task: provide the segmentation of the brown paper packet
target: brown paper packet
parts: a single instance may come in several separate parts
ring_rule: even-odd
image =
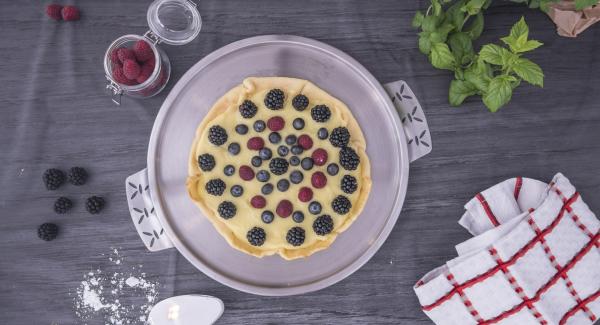
[[[557,31],[560,36],[569,37],[575,37],[593,24],[600,20],[600,5],[595,7],[587,8],[581,11],[576,11],[574,0],[562,0],[559,2],[551,4],[547,13],[557,26]]]

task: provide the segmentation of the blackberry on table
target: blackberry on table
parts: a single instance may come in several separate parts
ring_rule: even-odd
[[[251,118],[255,116],[257,112],[258,108],[257,107],[252,101],[248,100],[244,100],[244,102],[239,106],[239,110],[241,114],[244,118]]]
[[[43,240],[46,241],[50,241],[56,238],[58,234],[59,229],[57,225],[52,223],[44,223],[38,227],[38,237]]]
[[[275,158],[271,160],[269,164],[269,168],[272,173],[276,175],[281,175],[287,172],[288,167],[288,163],[285,159],[281,158]]]
[[[105,202],[104,198],[97,196],[91,196],[93,197],[89,197],[86,201],[86,210],[91,214],[98,214],[104,208]]]
[[[330,215],[325,214],[325,215],[317,217],[313,223],[313,229],[317,235],[323,236],[329,234],[333,230],[334,224],[333,220]]]
[[[294,97],[292,101],[292,105],[297,111],[301,111],[305,110],[308,106],[309,104],[309,100],[305,95],[299,94]]]
[[[235,205],[232,202],[228,201],[224,201],[218,205],[218,212],[220,216],[224,219],[229,219],[235,216],[237,209]]]
[[[333,210],[337,213],[340,214],[345,214],[349,212],[352,205],[348,198],[344,196],[340,195],[333,199],[331,206]]]
[[[344,175],[341,181],[340,188],[341,186],[342,191],[348,194],[350,194],[354,193],[357,189],[358,185],[357,181],[355,177],[350,175]]]
[[[220,126],[216,125],[211,127],[210,126],[208,137],[210,143],[214,145],[218,146],[222,145],[227,142],[228,136],[226,130]]]
[[[339,162],[342,167],[347,170],[356,170],[360,162],[360,158],[356,152],[352,148],[348,147],[343,147],[339,152]]]
[[[215,160],[213,155],[207,153],[199,156],[198,157],[198,164],[201,170],[207,172],[207,171],[211,171],[215,166]]]
[[[248,231],[246,236],[249,243],[254,246],[259,246],[263,245],[266,239],[266,235],[265,230],[259,227],[254,227]]]
[[[303,244],[305,239],[305,231],[303,228],[299,227],[293,227],[287,232],[286,239],[288,243],[294,246],[299,246]]]
[[[264,103],[266,107],[272,110],[277,110],[282,109],[284,105],[284,101],[285,97],[284,92],[280,89],[271,89],[267,94],[264,99]]]
[[[55,190],[63,184],[65,180],[65,174],[61,170],[53,168],[50,168],[45,171],[43,175],[43,181],[45,185],[48,190]]]
[[[71,184],[73,185],[80,186],[85,184],[87,180],[88,176],[87,172],[84,168],[80,167],[71,167],[68,174],[68,179]]]
[[[55,201],[54,206],[54,211],[59,214],[63,214],[70,210],[72,206],[73,205],[71,200],[65,197],[60,197]]]
[[[220,179],[211,179],[206,183],[205,188],[208,193],[214,196],[221,196],[224,192],[226,188],[226,186],[225,182]]]
[[[314,106],[311,110],[311,115],[313,119],[317,122],[326,122],[331,116],[331,112],[329,108],[325,105],[316,105],[318,106]]]
[[[348,145],[350,138],[350,134],[347,128],[343,127],[338,127],[333,129],[329,137],[329,139],[331,143],[334,147],[344,147]]]

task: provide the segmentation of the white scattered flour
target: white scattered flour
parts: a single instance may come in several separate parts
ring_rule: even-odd
[[[76,315],[85,323],[93,319],[95,324],[100,318],[106,324],[118,325],[131,324],[144,324],[148,314],[157,300],[159,283],[146,279],[146,273],[141,272],[142,265],[132,266],[125,266],[124,259],[116,248],[110,253],[109,260],[118,267],[116,271],[104,271],[100,269],[93,270],[83,275],[83,279],[77,289],[74,304]]]

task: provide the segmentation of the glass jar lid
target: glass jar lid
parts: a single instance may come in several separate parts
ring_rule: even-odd
[[[158,39],[158,41],[166,43],[170,45],[182,45],[191,42],[200,32],[202,21],[199,13],[196,7],[196,4],[189,0],[155,0],[150,6],[147,12],[147,18],[150,29]]]

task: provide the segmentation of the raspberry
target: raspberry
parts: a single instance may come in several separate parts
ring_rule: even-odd
[[[320,166],[324,165],[327,162],[328,156],[327,152],[323,149],[319,148],[314,151],[311,156],[313,160],[315,165]]]
[[[110,54],[110,57],[111,63],[116,64],[121,64],[121,62],[118,55],[118,49],[114,49]]]
[[[259,209],[264,208],[266,205],[266,200],[263,196],[259,195],[255,195],[257,196],[252,197],[251,202],[250,202],[253,207]]]
[[[47,16],[55,20],[61,20],[62,18],[61,12],[62,6],[57,4],[49,4],[46,8],[46,12]]]
[[[298,137],[298,144],[305,150],[312,148],[313,144],[313,142],[309,135],[304,134]]]
[[[75,21],[80,19],[80,13],[78,8],[74,6],[67,5],[62,8],[61,13],[63,20],[68,21]]]
[[[254,177],[254,172],[251,167],[247,166],[248,165],[244,165],[239,168],[239,172],[240,178],[241,178],[246,181],[252,180]]]
[[[313,196],[313,193],[311,189],[307,187],[302,187],[299,191],[298,195],[298,199],[302,202],[307,202],[311,200]]]
[[[128,59],[123,62],[123,72],[126,78],[131,79],[129,80],[134,80],[139,76],[141,71],[141,67],[139,65],[135,60],[130,60]]]
[[[259,150],[263,148],[264,146],[264,140],[260,137],[253,137],[249,139],[247,143],[247,147],[251,150]]]
[[[311,177],[311,183],[313,187],[317,188],[321,188],[325,187],[327,183],[327,179],[325,175],[321,172],[315,172]]]
[[[136,60],[135,55],[133,51],[127,48],[120,48],[116,50],[117,52],[117,56],[120,62],[123,63],[124,63],[125,60]]]
[[[276,117],[271,117],[267,122],[267,127],[272,131],[279,131],[283,129],[285,125],[285,123],[284,119],[278,116],[274,116]]]
[[[113,67],[112,74],[114,80],[118,83],[125,85],[133,85],[137,83],[135,82],[137,81],[128,79],[124,74],[123,69],[119,67]]]
[[[292,203],[288,200],[283,200],[278,203],[278,204],[276,208],[276,212],[280,217],[285,218],[289,217],[293,211],[293,207]]]
[[[145,63],[141,66],[141,70],[139,75],[136,79],[137,82],[141,84],[142,83],[146,81],[152,74],[154,69],[154,67],[147,63]]]
[[[144,62],[148,60],[153,57],[154,57],[154,53],[152,49],[148,43],[143,40],[139,40],[134,44],[133,49],[136,59],[140,62]]]
[[[148,60],[143,63],[146,64],[152,67],[152,69],[154,69],[156,61],[154,57],[154,56],[152,57]],[[162,70],[161,71],[162,73]]]

